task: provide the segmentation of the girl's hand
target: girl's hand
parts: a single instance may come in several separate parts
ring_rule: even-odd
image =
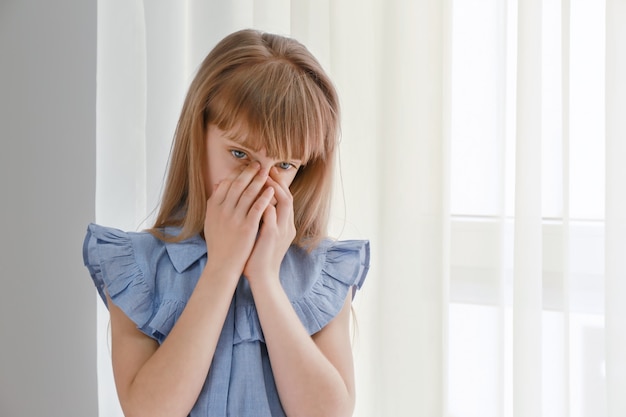
[[[267,179],[267,189],[273,189],[273,195],[276,201],[275,205],[271,204],[267,205],[263,213],[260,232],[245,266],[244,275],[250,280],[264,279],[269,277],[278,278],[281,263],[296,234],[294,222],[293,199],[288,186],[273,178],[278,177],[275,167],[270,170],[270,175]]]
[[[274,196],[275,187],[268,187],[263,189],[268,179],[267,171],[261,170],[259,162],[253,162],[234,178],[230,178],[222,181],[217,185],[207,203],[204,226],[204,232],[208,254],[208,261],[222,269],[226,268],[238,277],[243,271],[255,243],[261,219],[269,206]]]

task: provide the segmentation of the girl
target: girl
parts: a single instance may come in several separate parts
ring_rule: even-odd
[[[349,416],[353,413],[355,393],[349,329],[350,306],[354,291],[362,285],[369,266],[369,243],[365,241],[335,241],[325,238],[329,208],[333,167],[339,132],[339,107],[335,89],[315,58],[302,45],[291,39],[246,29],[227,36],[207,55],[190,87],[177,125],[163,197],[154,227],[145,232],[129,233],[90,224],[84,244],[84,259],[97,288],[110,312],[114,377],[120,402],[126,416],[209,416],[213,417],[316,416]]]

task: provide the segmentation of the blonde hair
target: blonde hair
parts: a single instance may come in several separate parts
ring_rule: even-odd
[[[293,39],[253,30],[242,30],[227,36],[205,58],[189,88],[175,132],[166,182],[158,214],[151,232],[160,238],[171,241],[180,241],[203,231],[207,197],[203,172],[207,162],[205,141],[209,124],[213,124],[223,131],[233,132],[238,141],[255,150],[264,148],[269,156],[279,159],[299,158],[303,163],[290,187],[293,196],[296,233],[294,243],[307,248],[315,247],[327,232],[335,157],[339,133],[339,102],[334,86],[318,62],[304,46]],[[181,233],[174,237],[165,236],[161,229],[166,226],[182,227]]]

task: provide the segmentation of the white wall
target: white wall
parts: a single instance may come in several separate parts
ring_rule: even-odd
[[[82,241],[87,223],[94,218],[95,200],[96,0],[75,0],[51,1],[43,0],[0,0],[0,416],[90,417],[97,415],[96,381],[95,294],[81,257]]]

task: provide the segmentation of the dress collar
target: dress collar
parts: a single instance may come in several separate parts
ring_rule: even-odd
[[[177,272],[182,273],[193,264],[207,253],[206,243],[199,234],[182,241],[173,243],[171,242],[165,242],[165,246],[172,263]],[[176,236],[180,232],[180,228],[174,227],[165,227],[165,235]]]

